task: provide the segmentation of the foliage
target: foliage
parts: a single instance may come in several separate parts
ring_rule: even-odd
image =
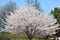
[[[52,13],[57,20],[59,24],[60,22],[60,8],[56,7],[53,9],[55,10],[51,10],[51,15]]]
[[[24,7],[19,9],[14,12],[14,15],[12,12],[10,17],[9,15],[8,18],[6,20],[6,25],[5,25],[7,33],[8,32],[10,32],[14,34],[16,33],[17,34],[21,34],[19,33],[24,32],[27,36],[29,39],[29,40],[33,40],[31,39],[35,36],[36,37],[42,37],[40,38],[47,36],[47,35],[51,35],[56,33],[55,30],[57,30],[58,24],[55,23],[57,22],[56,19],[55,20],[53,15],[50,15],[41,13],[40,15],[38,14],[39,12],[37,9],[31,6],[26,6]]]

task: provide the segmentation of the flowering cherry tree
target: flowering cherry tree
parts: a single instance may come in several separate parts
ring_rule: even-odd
[[[59,25],[55,22],[57,22],[56,19],[55,20],[53,15],[50,15],[42,13],[39,15],[39,11],[33,7],[31,6],[25,6],[25,7],[18,9],[14,11],[14,15],[12,12],[11,15],[7,17],[6,22],[6,26],[5,24],[6,30],[6,31],[14,34],[18,34],[22,32],[24,32],[27,36],[29,39],[29,40],[33,40],[31,39],[35,36],[36,37],[44,37],[48,35],[51,35],[56,33],[55,30],[57,30],[57,29]]]

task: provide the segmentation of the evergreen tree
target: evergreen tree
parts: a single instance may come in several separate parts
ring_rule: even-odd
[[[59,24],[60,22],[60,8],[56,7],[56,8],[53,9],[55,10],[51,10],[51,15],[52,13],[57,20]]]

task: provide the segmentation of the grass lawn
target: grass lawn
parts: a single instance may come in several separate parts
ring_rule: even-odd
[[[0,33],[0,40],[4,40],[6,36],[7,37],[8,37],[15,40],[28,40],[27,36],[23,34],[17,35],[12,34],[8,33],[2,33],[4,32]],[[45,40],[43,39],[33,38],[33,40]]]

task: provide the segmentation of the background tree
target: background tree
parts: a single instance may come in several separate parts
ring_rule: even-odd
[[[14,34],[20,34],[22,32],[26,34],[29,39],[30,40],[32,40],[34,36],[36,37],[40,37],[40,38],[44,37],[48,35],[51,35],[56,33],[55,30],[57,30],[58,24],[55,23],[57,22],[55,18],[54,20],[54,17],[51,15],[42,14],[42,12],[40,15],[38,14],[39,12],[37,9],[31,6],[27,6],[22,8],[21,8],[15,11],[14,10],[14,15],[12,12],[11,16],[8,16],[7,20],[6,18],[6,23],[5,28],[6,26],[6,31]]]
[[[40,11],[43,11],[41,8],[39,0],[27,0],[27,4],[30,5],[34,6],[34,7]]]
[[[55,18],[56,18],[58,23],[60,24],[60,8],[56,7],[55,6],[54,10],[51,10],[51,14],[53,14]],[[57,30],[57,31],[56,35],[59,36],[60,36],[60,30]]]
[[[12,2],[10,2],[6,4],[4,4],[6,5],[0,8],[1,9],[0,12],[0,27],[4,29],[5,28],[4,25],[6,24],[4,24],[6,17],[10,15],[10,12],[14,12],[14,11],[16,8],[16,3],[11,1]]]
[[[51,10],[51,15],[52,13],[57,20],[60,25],[60,8],[56,7],[56,8],[53,9],[55,10]]]

